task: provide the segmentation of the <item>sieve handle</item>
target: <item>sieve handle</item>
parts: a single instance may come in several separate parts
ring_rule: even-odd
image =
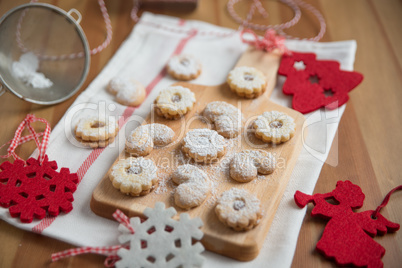
[[[0,85],[0,96],[1,96],[6,92],[6,88],[1,84]]]
[[[76,20],[77,23],[77,24],[81,24],[80,23],[82,19],[82,16],[80,12],[77,9],[73,8],[71,9],[66,13]],[[77,17],[77,19],[74,18],[73,15],[74,13]]]

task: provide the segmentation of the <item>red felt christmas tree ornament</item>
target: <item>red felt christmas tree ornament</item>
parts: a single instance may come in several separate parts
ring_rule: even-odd
[[[380,206],[375,211],[371,210],[360,212],[355,212],[352,210],[362,207],[365,196],[360,187],[348,181],[338,181],[335,189],[331,193],[308,195],[296,190],[294,198],[297,205],[302,208],[311,202],[315,205],[310,215],[316,217],[320,217],[329,221],[326,226],[321,238],[316,245],[316,249],[326,257],[335,260],[338,265],[353,265],[359,267],[384,267],[381,258],[385,253],[385,249],[380,245],[371,238],[378,234],[383,235],[389,232],[394,232],[401,228],[399,224],[391,222],[378,212],[388,203],[391,194],[397,190],[402,190],[402,184],[390,191]]]
[[[29,114],[19,126],[16,131],[14,137],[9,143],[8,154],[0,157],[5,158],[13,156],[15,160],[13,163],[6,161],[0,165],[0,207],[8,208],[11,216],[20,218],[21,222],[28,223],[32,222],[33,218],[43,219],[47,214],[52,216],[56,216],[61,212],[67,213],[72,210],[73,193],[76,189],[78,181],[78,177],[76,173],[70,173],[69,168],[62,168],[57,172],[58,167],[56,161],[49,161],[46,151],[49,141],[50,127],[47,121]],[[38,160],[32,157],[25,161],[20,158],[14,151],[20,145],[30,140],[34,140],[38,148]],[[42,133],[36,133],[30,123],[38,121],[46,124],[46,130]],[[21,137],[22,131],[26,126],[31,134],[26,136]],[[40,136],[43,136],[42,141],[38,140]]]
[[[300,53],[292,52],[291,54],[285,55],[282,58],[278,73],[287,77],[283,87],[283,93],[289,95],[293,95],[292,108],[302,113],[308,113],[323,107],[330,109],[334,109],[341,106],[347,102],[349,98],[348,93],[363,81],[363,75],[357,72],[346,71],[340,70],[340,65],[337,61],[321,60],[317,60],[315,54],[311,53]]]

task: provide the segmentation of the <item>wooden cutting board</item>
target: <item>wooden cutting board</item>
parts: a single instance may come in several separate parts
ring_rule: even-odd
[[[155,202],[164,202],[167,207],[173,206],[179,213],[186,212],[192,217],[200,217],[205,225],[201,228],[204,233],[202,241],[205,249],[243,261],[253,260],[257,256],[263,244],[299,154],[302,147],[302,127],[305,119],[302,114],[289,108],[283,107],[269,101],[269,97],[276,84],[277,71],[280,61],[280,56],[272,53],[267,53],[250,48],[240,59],[236,66],[253,66],[267,74],[268,83],[266,91],[263,95],[256,99],[244,99],[231,92],[227,83],[217,86],[205,86],[186,83],[178,83],[194,92],[197,100],[194,108],[181,120],[167,120],[158,116],[152,111],[144,123],[160,123],[165,124],[172,128],[176,134],[175,141],[166,147],[153,150],[147,158],[153,159],[158,169],[159,186],[146,196],[138,197],[126,196],[113,187],[108,177],[110,169],[94,190],[91,202],[91,209],[98,215],[112,219],[112,215],[116,209],[121,209],[128,217],[141,216],[145,207],[154,207]],[[246,121],[243,131],[243,135],[229,141],[230,147],[220,162],[209,165],[197,165],[207,173],[214,185],[211,195],[202,205],[188,211],[182,210],[174,204],[172,193],[176,186],[171,180],[171,174],[179,164],[191,162],[181,151],[181,141],[188,129],[208,127],[200,118],[205,106],[210,102],[219,100],[230,103],[241,109]],[[220,194],[233,187],[243,188],[257,196],[260,200],[264,215],[259,225],[255,228],[246,232],[236,232],[222,224],[218,219],[214,211],[215,203]],[[278,162],[277,168],[273,174],[262,176],[248,183],[239,183],[229,178],[228,164],[231,157],[235,153],[245,149],[252,149],[255,148],[263,149],[275,154]],[[266,144],[257,139],[251,131],[247,131],[254,118],[264,112],[274,110],[284,112],[295,119],[296,131],[294,138],[284,144],[276,145]],[[117,160],[130,156],[123,151]]]

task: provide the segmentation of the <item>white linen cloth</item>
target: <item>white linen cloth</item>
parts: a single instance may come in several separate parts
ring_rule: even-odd
[[[134,28],[132,32],[106,66],[83,93],[79,96],[51,133],[50,143],[47,152],[51,160],[56,160],[60,167],[69,167],[72,172],[76,172],[93,150],[78,147],[73,137],[72,126],[79,115],[94,109],[102,110],[102,106],[111,114],[117,116],[122,114],[126,107],[114,102],[114,97],[105,90],[107,83],[116,76],[130,76],[145,85],[158,82],[141,107],[137,109],[120,133],[117,141],[102,152],[85,174],[74,195],[73,210],[68,214],[61,213],[50,226],[45,229],[42,234],[80,246],[98,246],[117,245],[119,233],[117,229],[118,223],[95,215],[91,210],[89,205],[93,191],[116,158],[124,148],[124,137],[150,112],[150,107],[159,91],[177,81],[166,75],[160,77],[160,81],[156,78],[179,45],[181,39],[186,38],[186,34],[167,31],[150,26],[143,22],[159,23],[180,29],[196,29],[200,31],[219,31],[226,32],[230,30],[198,21],[188,21],[184,23],[176,18],[144,13],[140,22]],[[320,110],[307,115],[308,137],[305,145],[299,157],[260,254],[255,260],[248,262],[241,262],[207,251],[203,253],[206,259],[203,267],[289,267],[292,262],[299,232],[306,209],[299,209],[292,200],[296,189],[308,193],[312,193],[324,162],[325,162],[345,106],[332,111]],[[213,35],[197,35],[186,43],[182,52],[194,55],[202,62],[203,68],[201,76],[192,82],[197,84],[216,85],[224,82],[228,73],[246,48],[237,33],[229,37],[220,37]],[[288,41],[287,45],[290,50],[316,53],[319,59],[330,59],[340,61],[342,69],[352,70],[356,47],[355,41],[350,41],[327,43],[316,43],[304,41]],[[0,218],[19,228],[30,231],[40,222],[36,219],[30,224],[21,224],[18,218],[11,218],[7,209],[0,208]],[[278,78],[278,83],[271,97],[272,101],[281,105],[291,107],[291,97],[283,95],[281,88],[285,79]]]

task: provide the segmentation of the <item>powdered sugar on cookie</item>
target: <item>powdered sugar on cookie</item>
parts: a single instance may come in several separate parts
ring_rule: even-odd
[[[176,189],[174,196],[175,204],[181,208],[188,209],[201,205],[207,197],[210,190],[210,183],[207,174],[197,167],[193,165],[187,164],[178,167],[172,175],[172,179],[175,183],[179,185]]]
[[[116,95],[116,100],[120,103],[124,105],[131,106],[137,106],[141,104],[144,100],[146,96],[146,94],[144,86],[136,80],[119,77],[115,77],[108,83],[107,89],[111,94]]]
[[[196,100],[195,98],[195,94],[187,88],[180,86],[170,86],[160,92],[155,101],[155,109],[158,115],[164,117],[168,119],[177,119],[183,116],[192,109],[194,104]]]
[[[126,140],[126,144],[125,151],[135,156],[145,156],[149,154],[153,150],[154,146],[165,146],[171,143],[174,137],[174,133],[172,129],[168,126],[161,124],[155,123],[141,126],[132,131]]]
[[[262,216],[260,204],[260,200],[245,190],[241,189],[233,188],[229,190],[224,192],[218,200],[217,205],[215,211],[218,217],[221,222],[237,231],[242,231],[249,230],[255,227],[259,222],[259,220]]]
[[[197,162],[210,162],[216,159],[221,157],[225,154],[226,150],[227,143],[223,136],[219,135],[216,131],[208,129],[194,129],[189,131],[188,131],[186,135],[183,140],[183,145],[182,149],[188,156],[192,158]]]
[[[130,157],[130,158],[120,160],[113,166],[109,177],[112,182],[113,186],[117,189],[119,189],[122,193],[127,194],[134,196],[144,195],[150,192],[152,188],[157,182],[157,177],[156,175],[157,169],[155,165],[152,160],[141,157],[137,158]]]
[[[118,131],[118,125],[114,117],[107,117],[91,116],[81,118],[76,126],[75,131],[76,136],[84,141],[104,141],[115,137]]]
[[[255,133],[256,137],[266,142],[271,142],[277,144],[288,141],[290,139],[294,136],[296,126],[293,118],[284,113],[276,111],[272,111],[270,112],[265,112],[261,115],[257,117],[253,124],[253,128],[255,129]]]
[[[258,173],[263,174],[270,174],[275,171],[276,163],[276,159],[271,153],[260,150],[245,150],[238,153],[232,158],[230,165],[230,174],[231,178],[239,182],[248,182],[256,178]]]
[[[267,83],[265,75],[260,71],[253,67],[241,66],[242,67],[237,67],[231,71],[229,73],[227,80],[231,90],[238,94],[239,96],[247,98],[255,98],[261,95],[265,91]]]
[[[191,80],[196,78],[200,75],[202,67],[199,61],[194,57],[190,55],[176,55],[171,58],[168,63],[167,68],[168,73],[174,78],[180,80]]]
[[[228,103],[221,101],[216,101],[208,103],[204,110],[203,115],[211,122],[215,124],[216,131],[221,135],[227,138],[232,138],[237,137],[240,133],[242,128],[243,116],[240,110],[234,106]]]

